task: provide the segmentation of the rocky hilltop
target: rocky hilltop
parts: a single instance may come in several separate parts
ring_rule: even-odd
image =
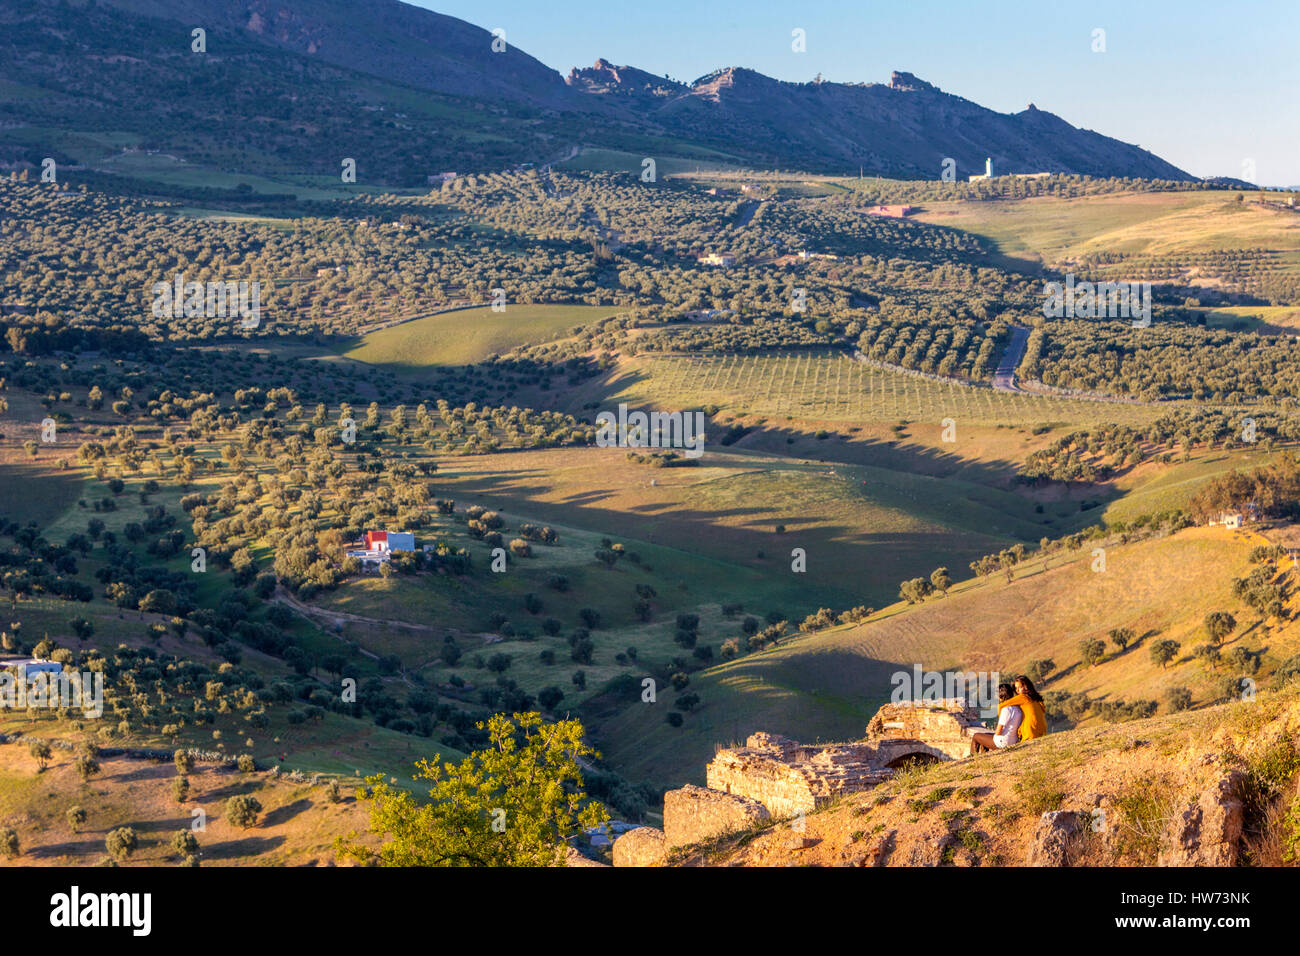
[[[883,707],[858,743],[809,747],[767,734],[752,735],[744,748],[720,751],[708,768],[708,788],[689,786],[666,794],[663,830],[645,827],[623,834],[613,845],[614,866],[923,866],[960,865],[1110,866],[1119,865],[1201,866],[1276,865],[1287,861],[1287,845],[1300,842],[1300,820],[1295,819],[1300,724],[1300,688],[1189,713],[1053,734],[1010,750],[970,758],[961,756],[975,716],[956,701]]]
[[[955,158],[959,177],[984,171],[986,158],[992,158],[996,174],[1049,172],[1187,180],[1195,177],[1142,149],[1089,130],[1080,129],[1032,104],[1016,114],[1002,114],[945,91],[907,72],[893,72],[889,83],[783,82],[739,66],[718,70],[686,86],[651,77],[657,95],[645,96],[648,74],[628,67],[612,67],[601,59],[592,70],[574,71],[567,82],[589,94],[617,99],[667,130],[734,149],[763,151],[768,162],[810,168],[832,165],[903,178],[939,178],[943,158]]]

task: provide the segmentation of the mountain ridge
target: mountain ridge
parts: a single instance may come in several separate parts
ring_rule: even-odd
[[[0,93],[0,116],[9,128],[22,124],[96,134],[126,130],[143,134],[146,147],[183,155],[187,142],[182,127],[196,111],[194,96],[210,97],[197,111],[213,113],[221,103],[253,112],[238,137],[283,169],[325,171],[321,147],[300,142],[299,130],[332,130],[317,137],[326,144],[374,143],[368,170],[372,181],[415,185],[440,169],[487,171],[526,161],[542,162],[572,143],[661,156],[727,152],[744,165],[843,175],[859,171],[899,178],[940,179],[953,160],[958,178],[982,173],[989,156],[997,174],[1047,172],[1112,177],[1194,180],[1193,176],[1149,152],[1070,123],[1034,106],[1013,114],[997,113],[906,72],[894,72],[888,83],[787,82],[738,65],[711,71],[688,85],[603,59],[563,76],[492,30],[395,0],[101,0],[96,3],[0,0],[0,67],[43,91],[37,108],[24,93]],[[190,35],[197,24],[206,31],[206,58],[195,62]],[[156,116],[138,116],[150,102]]]

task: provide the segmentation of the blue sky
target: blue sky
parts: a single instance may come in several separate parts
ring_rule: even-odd
[[[602,57],[688,82],[721,66],[745,66],[784,80],[807,81],[820,72],[827,80],[887,82],[892,70],[906,70],[946,90],[1002,112],[1020,111],[1030,102],[1077,125],[1143,146],[1195,175],[1243,175],[1253,160],[1256,183],[1300,186],[1300,0],[1243,0],[1229,4],[1199,0],[1095,0],[1086,4],[1069,0],[936,2],[932,0],[812,0],[808,2],[677,0],[555,0],[416,0],[416,4],[488,28],[505,27],[509,42],[562,73]],[[806,31],[807,52],[791,52],[791,30]],[[1094,29],[1105,30],[1105,52],[1092,52]]]

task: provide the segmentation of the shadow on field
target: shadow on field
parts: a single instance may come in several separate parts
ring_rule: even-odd
[[[895,441],[857,438],[850,430],[851,426],[844,424],[837,427],[828,427],[828,437],[819,439],[806,431],[763,425],[750,430],[726,448],[756,451],[783,457],[814,460],[819,462],[863,465],[930,477],[955,479],[1013,491],[1019,463],[1006,459],[985,460],[968,458],[954,452],[942,451],[929,446],[908,442],[905,438]]]
[[[126,782],[164,779],[174,775],[172,764],[148,764],[141,766],[137,766],[129,770],[109,775],[105,775],[104,779],[120,782]]]
[[[885,507],[909,512],[908,502],[916,501],[915,528],[894,529],[830,520],[805,504],[789,498],[707,507],[688,491],[680,501],[626,501],[627,489],[582,489],[558,501],[543,500],[555,484],[535,468],[516,472],[466,473],[456,476],[455,497],[504,512],[509,524],[524,514],[532,521],[550,522],[641,541],[731,563],[758,573],[785,575],[789,572],[791,548],[802,547],[808,552],[810,576],[824,593],[809,596],[809,602],[836,600],[841,606],[894,600],[900,579],[929,574],[939,564],[958,568],[1018,541],[1036,541],[1045,529],[985,504],[954,500],[954,505],[972,513],[962,520],[951,520],[920,492],[889,490]],[[651,478],[678,471],[646,468],[646,486]],[[1012,534],[1019,527],[1024,537]]]
[[[264,819],[264,825],[271,826],[278,825],[292,819],[312,807],[312,802],[306,798],[302,798],[266,813]]]
[[[43,859],[73,856],[82,856],[97,853],[106,853],[104,837],[99,837],[23,848],[23,856],[38,859]]]
[[[238,780],[228,784],[210,789],[191,797],[195,802],[208,803],[216,801],[223,801],[233,796],[253,792],[258,788],[253,781]]]
[[[281,836],[268,837],[249,836],[241,838],[203,846],[203,860],[235,859],[242,857],[254,857],[285,845],[285,837]]]

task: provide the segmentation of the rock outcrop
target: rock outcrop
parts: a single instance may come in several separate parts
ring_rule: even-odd
[[[1158,861],[1159,866],[1234,866],[1238,861],[1240,840],[1242,833],[1244,810],[1240,794],[1245,777],[1240,771],[1233,770],[1220,777],[1193,802],[1172,818]]]
[[[645,828],[628,832],[614,843],[615,866],[659,865],[668,851],[750,828],[773,819],[788,819],[817,810],[843,795],[867,790],[890,778],[895,768],[913,760],[944,760],[966,755],[970,733],[982,727],[977,714],[960,699],[935,702],[907,702],[885,705],[873,718],[862,741],[808,746],[784,737],[761,732],[749,736],[745,747],[719,751],[706,770],[707,788],[690,785],[664,794],[664,832]],[[883,846],[876,856],[889,852]]]
[[[771,813],[758,800],[691,785],[667,792],[664,799],[664,832],[668,849],[690,845],[730,833],[744,830],[771,819]]]
[[[614,867],[636,867],[659,866],[665,862],[668,848],[665,833],[657,828],[641,827],[623,834],[614,841],[612,849]]]
[[[1090,823],[1089,815],[1073,811],[1059,810],[1042,813],[1034,832],[1027,862],[1030,866],[1051,867],[1068,866],[1071,841]]]

